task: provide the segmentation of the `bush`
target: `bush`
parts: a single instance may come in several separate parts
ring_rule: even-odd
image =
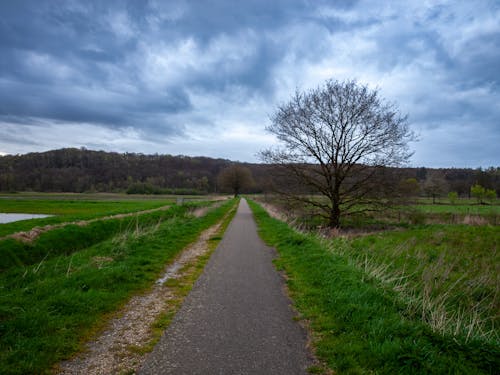
[[[458,198],[458,193],[454,191],[452,191],[448,193],[448,198],[451,204],[455,204]]]
[[[471,196],[477,198],[479,204],[485,204],[485,200],[489,200],[491,201],[495,199],[496,199],[496,191],[492,189],[487,189],[482,186],[478,184],[476,184],[471,187]]]

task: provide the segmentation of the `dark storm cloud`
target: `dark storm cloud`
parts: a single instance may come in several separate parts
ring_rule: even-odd
[[[275,27],[287,20],[290,14],[300,13],[300,8],[284,7],[284,3],[258,2],[244,6],[222,2],[198,2],[173,4],[169,2],[79,2],[24,1],[20,2],[3,2],[0,7],[3,16],[0,26],[0,45],[2,56],[0,80],[0,116],[37,117],[74,122],[98,123],[108,126],[146,126],[176,132],[178,125],[158,120],[156,115],[163,114],[167,117],[181,111],[189,111],[191,104],[182,87],[186,85],[208,92],[222,91],[229,85],[242,85],[258,90],[268,86],[270,71],[273,61],[279,61],[279,48],[267,44],[251,33]],[[192,39],[196,45],[198,56],[210,59],[209,54],[218,52],[218,48],[227,49],[220,52],[230,54],[231,44],[211,47],[217,37],[229,39],[232,34],[242,31],[252,40],[254,50],[246,56],[221,56],[205,70],[206,61],[182,61],[171,70],[178,76],[169,81],[160,75],[169,71],[168,63],[157,72],[158,78],[144,70],[144,47],[153,54],[157,49],[175,44],[176,40]],[[155,58],[168,57],[175,59],[176,49],[168,49],[163,56],[151,56],[154,69]],[[279,12],[288,8],[290,12]]]
[[[407,2],[282,0],[278,1],[133,1],[0,1],[0,126],[1,130],[0,153],[11,150],[31,151],[29,141],[24,149],[8,145],[23,143],[5,135],[14,133],[15,126],[27,125],[35,139],[37,130],[44,131],[65,126],[94,126],[131,138],[121,146],[134,145],[134,151],[150,151],[152,142],[172,141],[182,148],[178,139],[196,139],[197,134],[210,134],[216,139],[246,140],[245,153],[235,155],[234,159],[251,160],[261,145],[268,115],[279,101],[286,100],[295,88],[305,89],[319,85],[327,78],[355,79],[381,89],[383,95],[409,113],[412,124],[420,131],[422,140],[416,148],[414,163],[432,165],[436,147],[447,152],[445,160],[456,160],[456,165],[500,164],[493,145],[500,142],[500,74],[500,11],[498,2],[485,0],[471,3],[439,1],[429,5],[416,0]],[[470,144],[468,155],[452,150],[462,148],[464,136]],[[203,144],[195,143],[195,153],[204,154]],[[243,135],[258,128],[254,141]],[[84,138],[80,143],[99,144],[97,140]],[[473,137],[481,130],[487,137]],[[192,152],[186,142],[186,153]],[[221,149],[211,144],[210,149]]]

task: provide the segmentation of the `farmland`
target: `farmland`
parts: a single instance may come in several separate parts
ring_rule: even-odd
[[[210,208],[213,203],[206,201],[176,205],[173,200],[141,201],[117,201],[73,200],[40,200],[40,212],[49,213],[67,214],[69,218],[87,218],[154,208],[170,203],[169,208],[135,215],[96,221],[84,226],[69,225],[43,233],[31,243],[24,243],[11,239],[1,241],[2,271],[0,275],[0,373],[46,373],[59,361],[70,356],[82,348],[83,343],[100,329],[109,317],[133,295],[148,289],[159,276],[162,270],[184,247],[195,239],[201,231],[219,221],[234,205],[234,200]],[[38,205],[33,200],[8,202],[11,211],[23,208],[33,209]],[[198,217],[191,214],[196,208],[209,207],[206,213]]]

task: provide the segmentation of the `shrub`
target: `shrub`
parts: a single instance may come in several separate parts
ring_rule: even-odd
[[[458,193],[454,191],[452,191],[448,193],[448,198],[451,204],[455,204],[458,198]]]

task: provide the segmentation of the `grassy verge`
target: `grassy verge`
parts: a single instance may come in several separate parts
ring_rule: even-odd
[[[196,218],[181,212],[153,225],[136,229],[68,255],[60,255],[31,266],[12,268],[0,275],[0,374],[47,373],[55,363],[70,356],[81,348],[82,343],[102,324],[104,318],[122,305],[132,295],[146,289],[155,281],[167,262],[174,258],[178,252],[195,239],[200,232],[220,220],[235,202],[230,201],[210,211],[204,217]]]
[[[276,265],[287,273],[290,292],[298,310],[306,320],[310,321],[317,356],[331,369],[340,373],[354,374],[373,373],[388,374],[437,373],[465,373],[469,374],[494,373],[500,366],[500,351],[498,346],[472,340],[468,342],[461,338],[437,334],[427,325],[418,320],[407,317],[405,305],[397,293],[350,263],[347,258],[331,251],[314,236],[296,232],[284,223],[270,218],[264,210],[250,201],[262,237],[267,243],[276,248],[280,255]]]

